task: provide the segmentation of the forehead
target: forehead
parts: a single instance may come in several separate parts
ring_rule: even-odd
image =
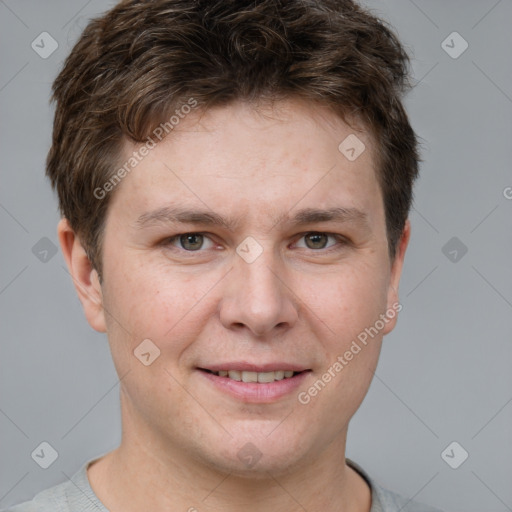
[[[192,113],[182,118],[169,135],[155,145],[123,180],[113,197],[111,207],[129,204],[138,217],[173,206],[191,209],[237,211],[239,218],[257,211],[261,215],[267,212],[272,219],[280,218],[295,206],[355,209],[364,210],[375,204],[375,194],[380,195],[374,161],[374,145],[371,136],[354,123],[349,126],[327,108],[301,101],[284,101],[272,106],[255,107],[241,102]],[[124,160],[136,152],[141,146],[127,143],[124,152]]]
[[[243,151],[247,158],[257,157],[269,159],[284,154],[301,159],[310,155],[317,159],[321,150],[327,155],[337,151],[344,155],[350,161],[354,161],[364,152],[363,160],[373,168],[375,150],[374,139],[360,120],[351,116],[346,123],[331,109],[323,105],[299,99],[288,99],[272,103],[263,103],[255,104],[239,101],[227,105],[193,112],[179,119],[174,116],[177,122],[166,139],[169,143],[186,141],[188,145],[207,148],[209,144],[222,144],[230,147],[229,158],[235,156],[240,148],[239,144],[243,144]],[[218,151],[214,151],[211,156],[217,156]],[[202,152],[192,155],[197,158]],[[356,153],[350,153],[350,146]],[[263,154],[262,149],[268,150]]]

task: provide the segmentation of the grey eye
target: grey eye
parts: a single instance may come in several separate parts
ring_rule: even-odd
[[[180,243],[185,250],[191,251],[195,251],[201,249],[203,245],[204,240],[204,236],[201,234],[195,233],[186,234],[180,235],[179,239]]]
[[[305,240],[305,245],[299,245],[299,247],[304,247],[310,249],[316,250],[320,249],[324,249],[336,244],[336,240],[335,236],[326,233],[316,232],[312,232],[306,234],[301,237],[300,241]],[[329,244],[329,239],[333,239],[333,242]]]
[[[328,236],[324,234],[320,233],[313,233],[305,235],[305,239],[307,247],[311,249],[320,249],[325,248],[326,244],[327,244]]]

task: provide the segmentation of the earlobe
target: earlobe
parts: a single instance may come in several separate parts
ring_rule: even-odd
[[[104,313],[102,292],[97,271],[93,267],[83,247],[79,238],[71,228],[67,219],[63,218],[58,225],[58,236],[63,255],[88,322],[96,330],[100,332],[106,332],[106,326]]]
[[[389,316],[390,320],[387,324],[383,334],[387,334],[392,331],[396,324],[398,313],[402,308],[399,299],[399,284],[402,272],[405,255],[410,238],[411,228],[409,219],[407,219],[400,239],[397,247],[395,257],[392,263],[387,300],[387,312],[391,312]]]

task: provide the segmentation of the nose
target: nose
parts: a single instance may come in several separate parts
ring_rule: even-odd
[[[265,251],[254,262],[248,263],[241,258],[236,256],[233,270],[226,276],[226,281],[220,308],[220,320],[225,328],[233,330],[248,330],[254,335],[260,337],[271,334],[273,331],[289,329],[297,322],[299,300],[285,280],[283,269],[270,253],[272,251]]]

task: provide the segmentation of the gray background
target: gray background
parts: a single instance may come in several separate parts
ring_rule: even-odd
[[[347,454],[385,486],[448,511],[512,511],[512,376],[511,367],[512,243],[512,188],[512,121],[511,0],[390,0],[365,2],[392,24],[412,53],[416,87],[406,100],[412,123],[422,140],[423,165],[411,218],[413,231],[401,285],[403,309],[396,330],[385,339],[381,360],[367,398],[350,425]],[[0,306],[2,313],[2,334],[0,422],[1,438],[0,508],[33,496],[37,491],[67,479],[87,460],[114,448],[120,440],[118,384],[105,337],[88,327],[60,254],[43,253],[45,236],[56,245],[57,203],[44,176],[44,161],[50,142],[52,111],[48,103],[50,84],[88,19],[114,4],[106,1],[26,1],[0,0],[1,46],[0,111],[2,123],[0,216],[1,234]],[[46,470],[37,466],[30,454],[44,440],[58,451],[58,459]],[[469,457],[457,470],[447,466],[440,453],[455,440],[469,453]],[[60,47],[44,60],[30,46],[42,31],[49,31]],[[455,60],[440,45],[455,30],[470,44],[467,50]],[[461,40],[447,41],[454,52],[461,48]],[[453,236],[457,245],[442,249]]]

